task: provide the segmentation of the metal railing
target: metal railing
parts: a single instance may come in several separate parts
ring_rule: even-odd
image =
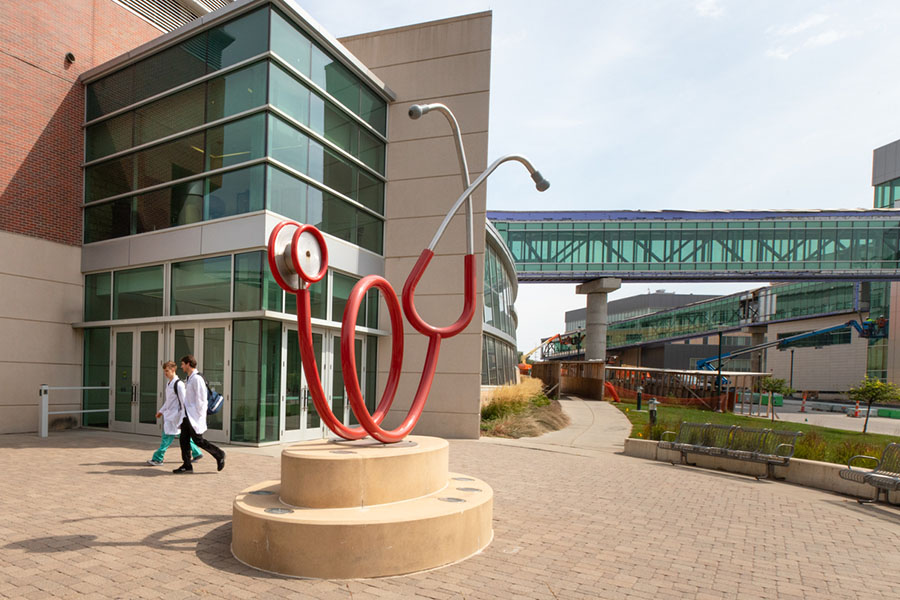
[[[110,390],[109,386],[70,386],[52,387],[46,384],[42,384],[39,390],[40,400],[39,423],[39,437],[44,438],[48,437],[48,420],[49,415],[65,414],[78,414],[85,413],[110,412],[109,408],[100,409],[78,410],[49,411],[49,392],[52,390],[58,391],[65,390]]]

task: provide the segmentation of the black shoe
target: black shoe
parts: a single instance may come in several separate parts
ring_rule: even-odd
[[[224,451],[221,457],[222,458],[217,458],[217,471],[220,471],[224,469],[225,465],[225,456]]]
[[[178,468],[172,471],[176,474],[188,473],[192,473],[193,471],[192,467],[183,465]]]

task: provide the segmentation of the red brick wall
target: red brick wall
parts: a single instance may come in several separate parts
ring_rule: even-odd
[[[82,183],[84,92],[76,78],[82,73],[163,33],[111,0],[30,0],[26,1],[0,1],[0,160],[0,229],[71,245],[80,245],[82,228]],[[67,66],[63,57],[68,51],[75,55],[75,63]]]

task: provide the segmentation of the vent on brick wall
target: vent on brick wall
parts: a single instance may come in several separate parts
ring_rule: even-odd
[[[192,21],[203,14],[223,7],[229,4],[234,0],[113,0],[117,3],[125,7],[163,31],[168,32],[178,28]]]

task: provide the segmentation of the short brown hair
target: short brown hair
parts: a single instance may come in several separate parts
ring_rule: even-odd
[[[176,364],[172,361],[167,361],[162,364],[163,369],[175,369],[177,368]]]
[[[181,362],[188,364],[192,368],[197,369],[197,362],[193,355],[188,354],[181,358]]]

